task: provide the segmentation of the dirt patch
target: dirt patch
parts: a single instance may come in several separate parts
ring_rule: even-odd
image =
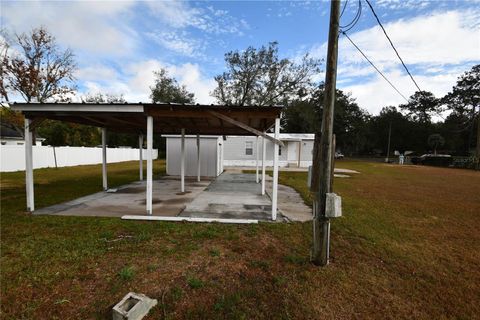
[[[175,194],[177,195],[183,195],[191,193],[191,191],[186,191],[184,192],[179,192]]]
[[[162,203],[165,201],[157,198],[153,198],[152,200],[152,204],[157,204]],[[137,202],[141,204],[146,205],[146,199],[141,199],[143,200],[137,200]]]
[[[192,200],[190,199],[192,198],[174,198],[170,199],[164,200],[164,204],[169,205],[176,204],[180,204],[185,203]]]

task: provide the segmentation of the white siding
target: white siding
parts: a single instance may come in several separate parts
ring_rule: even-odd
[[[224,142],[224,159],[223,164],[226,166],[255,166],[255,162],[257,149],[255,145],[256,136],[227,136],[227,138]],[[286,146],[281,148],[281,154],[279,157],[279,166],[284,167],[290,164],[296,166],[298,163],[298,141],[283,141]],[[311,165],[312,159],[313,140],[303,140],[301,143],[301,167],[307,167]],[[266,166],[273,166],[273,152],[274,148],[273,142],[266,140]],[[246,141],[253,141],[253,155],[246,155],[245,148]],[[262,159],[260,154],[258,159]],[[258,150],[261,152],[261,146]]]
[[[312,140],[305,140],[307,141],[302,141],[301,154],[301,160],[304,161],[309,161],[311,162],[313,158],[313,149],[314,141]]]
[[[235,161],[244,160],[247,162],[253,161],[253,166],[255,163],[256,155],[257,151],[256,144],[256,136],[227,136],[226,142],[224,141],[224,161],[237,160]],[[273,160],[273,155],[274,145],[272,141],[266,140],[266,160]],[[288,144],[286,144],[284,148],[283,146],[279,158],[280,161],[287,161],[288,151]],[[252,155],[246,155],[246,151],[245,149],[246,141],[253,141],[253,151]],[[261,153],[261,138],[259,140],[260,147],[257,149]],[[261,159],[261,154],[259,155],[259,159]]]

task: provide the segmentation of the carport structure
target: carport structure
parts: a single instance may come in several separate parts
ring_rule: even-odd
[[[284,144],[279,140],[280,120],[282,106],[241,106],[162,103],[143,103],[13,103],[12,109],[23,113],[25,117],[25,147],[27,210],[34,212],[32,133],[43,120],[48,119],[94,126],[102,128],[102,167],[103,189],[108,190],[106,147],[107,130],[114,132],[134,134],[139,136],[140,162],[140,180],[143,180],[143,165],[142,152],[144,136],[147,144],[146,209],[147,215],[152,215],[153,169],[152,155],[153,149],[153,134],[181,134],[181,191],[185,192],[185,134],[191,134],[197,135],[197,163],[199,164],[200,145],[199,140],[199,135],[255,135],[262,138],[262,195],[265,194],[265,138],[274,142],[273,182],[272,195],[272,220],[276,220],[277,212],[278,177],[278,162],[279,146]],[[274,128],[274,138],[265,133]],[[198,165],[198,180],[200,175]]]

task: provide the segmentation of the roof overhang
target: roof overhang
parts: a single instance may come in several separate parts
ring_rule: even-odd
[[[49,119],[82,124],[106,128],[114,132],[139,134],[146,132],[147,122],[147,116],[153,116],[154,134],[179,134],[183,128],[187,134],[218,135],[251,135],[254,131],[265,132],[273,126],[276,118],[280,117],[282,106],[241,106],[159,103],[28,103],[15,103],[10,105],[13,110],[20,111],[29,119],[36,120]]]

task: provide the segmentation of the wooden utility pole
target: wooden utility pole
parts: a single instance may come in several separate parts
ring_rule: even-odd
[[[314,154],[314,161],[312,170],[312,174],[318,176],[312,179],[313,205],[313,211],[314,215],[313,224],[313,245],[311,259],[315,265],[326,266],[329,261],[330,221],[325,215],[326,201],[326,194],[331,192],[331,181],[333,173],[332,160],[332,153],[335,151],[332,149],[333,129],[334,105],[336,98],[336,83],[338,48],[340,2],[339,0],[331,0],[331,7],[327,59],[323,108],[321,130],[321,134],[317,131],[315,135]]]

